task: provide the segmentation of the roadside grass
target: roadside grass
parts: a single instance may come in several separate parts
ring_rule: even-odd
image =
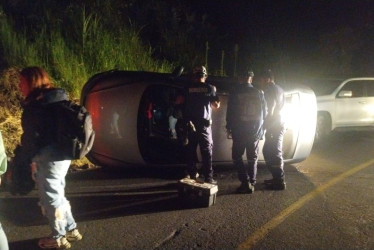
[[[20,105],[21,99],[20,93],[17,89],[18,77],[18,73],[19,69],[15,67],[2,71],[0,75],[0,127],[2,134],[6,151],[7,157],[12,157],[14,150],[19,143],[22,130],[20,122],[22,110]]]

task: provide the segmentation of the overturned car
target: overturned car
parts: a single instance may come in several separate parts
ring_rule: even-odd
[[[95,75],[88,80],[82,91],[81,102],[91,113],[96,136],[94,144],[89,156],[90,161],[102,166],[172,165],[184,164],[184,146],[183,139],[170,133],[170,107],[174,106],[188,81],[187,75],[134,71],[109,71]],[[287,124],[287,131],[284,137],[284,159],[286,163],[302,162],[309,155],[312,148],[315,133],[317,108],[315,95],[311,89],[304,87],[290,87],[282,86],[285,90],[286,105],[284,112]],[[231,163],[231,154],[232,140],[228,139],[226,133],[226,107],[230,88],[236,83],[231,78],[209,76],[207,82],[217,87],[217,93],[221,102],[221,108],[213,111],[213,122],[212,127],[214,144],[213,151],[213,164]],[[262,149],[263,139],[260,143],[260,149],[259,162],[263,161]]]

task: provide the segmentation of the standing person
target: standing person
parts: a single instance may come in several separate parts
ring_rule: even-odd
[[[232,151],[232,156],[233,162],[238,172],[238,177],[241,184],[237,189],[237,193],[252,193],[254,190],[254,185],[256,184],[257,166],[259,147],[259,142],[263,134],[263,122],[267,112],[267,108],[263,92],[253,87],[252,82],[254,75],[253,71],[244,71],[238,77],[239,85],[236,85],[230,93],[228,101],[226,117],[226,127],[228,135],[232,137],[233,142]],[[247,160],[247,166],[244,165],[242,157],[245,151],[246,152]]]
[[[1,175],[2,175],[6,172],[7,168],[7,157],[4,146],[1,131],[0,133],[0,186],[1,184]],[[2,227],[1,222],[0,224],[0,250],[8,250],[9,248],[8,241],[5,233]]]
[[[267,168],[268,168],[271,173],[273,178],[269,180],[265,180],[265,184],[271,188],[277,190],[284,190],[286,187],[283,158],[283,151],[282,147],[285,130],[285,124],[282,118],[282,112],[284,105],[284,92],[282,88],[274,82],[274,76],[271,70],[267,70],[260,75],[259,82],[261,88],[264,92],[266,103],[267,101],[268,114],[265,120],[264,129],[265,127],[265,142],[263,148],[263,153]]]
[[[182,106],[184,102],[184,98],[182,94],[177,93],[175,97],[172,97],[169,108],[167,113],[169,121],[169,128],[171,139],[177,139],[177,131],[176,127],[178,120],[178,119],[182,119],[182,110],[181,106]]]
[[[197,146],[199,144],[202,158],[202,169],[205,181],[212,184],[216,184],[218,182],[213,179],[212,154],[213,144],[211,124],[212,124],[212,108],[220,108],[220,102],[216,94],[216,88],[212,85],[205,83],[207,76],[207,69],[203,66],[198,66],[193,69],[192,78],[192,82],[187,87],[185,110],[184,118],[186,122],[190,123],[195,128],[195,132],[188,133],[188,143],[186,151],[187,169],[190,178],[196,179],[197,175],[196,160],[196,152]]]
[[[65,198],[65,178],[71,162],[70,160],[64,160],[64,156],[55,143],[56,140],[54,132],[55,123],[54,118],[57,114],[53,113],[52,104],[60,101],[67,100],[67,94],[63,89],[55,88],[51,84],[49,76],[44,69],[37,67],[26,67],[20,73],[20,78],[19,87],[21,94],[25,97],[21,122],[23,133],[21,137],[21,151],[26,153],[16,155],[16,157],[27,157],[26,162],[29,162],[34,172],[39,192],[40,204],[43,213],[48,219],[52,231],[49,237],[41,238],[38,242],[40,248],[51,248],[66,249],[71,247],[69,242],[74,241],[81,240],[82,236],[77,229],[77,225],[73,217],[69,201]]]

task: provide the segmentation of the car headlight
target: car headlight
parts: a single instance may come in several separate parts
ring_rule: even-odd
[[[285,106],[282,113],[283,118],[288,129],[297,130],[302,129],[307,132],[314,136],[315,131],[317,110],[316,99],[314,95],[305,95],[301,98],[299,93],[292,93],[285,96]]]

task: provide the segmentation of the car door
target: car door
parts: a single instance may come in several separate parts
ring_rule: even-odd
[[[364,92],[365,80],[353,80],[346,83],[339,91],[336,96],[335,108],[336,122],[336,127],[355,126],[362,126],[363,121],[367,119],[367,113],[365,110],[366,97],[364,96]]]

